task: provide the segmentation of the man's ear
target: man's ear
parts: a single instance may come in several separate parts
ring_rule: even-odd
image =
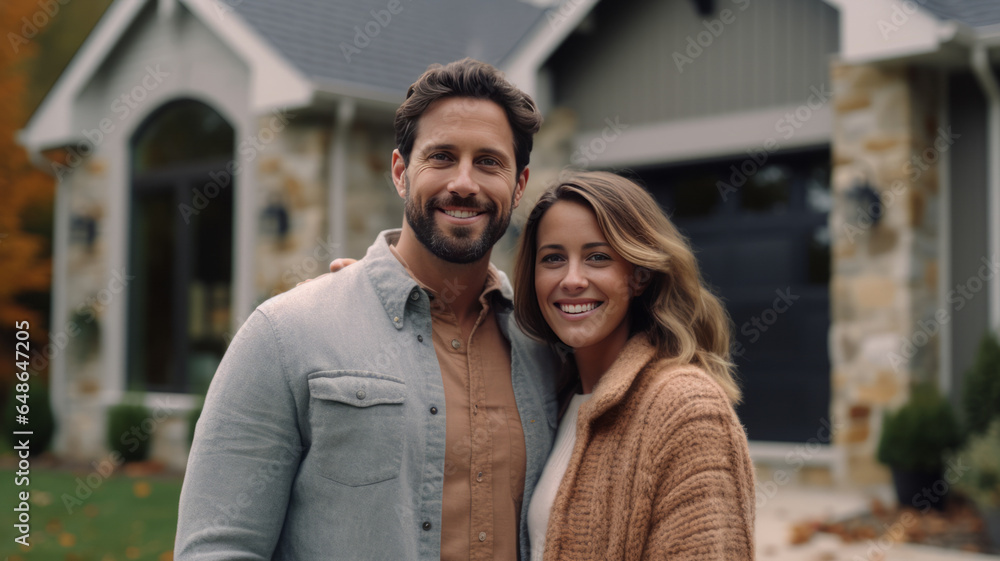
[[[526,166],[519,176],[515,185],[514,200],[513,208],[517,208],[524,192],[529,175],[529,170]]]
[[[398,149],[394,149],[392,155],[391,167],[392,179],[397,192],[400,197],[406,199],[406,182],[405,180],[406,166],[404,159]]]

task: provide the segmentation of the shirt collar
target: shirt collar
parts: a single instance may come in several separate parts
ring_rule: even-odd
[[[402,229],[394,229],[381,232],[375,242],[368,250],[362,262],[366,272],[390,320],[397,329],[402,329],[405,319],[405,307],[412,294],[422,288],[432,295],[432,291],[417,281],[409,272],[408,268],[393,247],[398,241]],[[495,304],[499,302],[506,309],[512,308],[513,290],[505,274],[490,263],[486,283],[480,298],[480,302],[489,302],[488,297]]]

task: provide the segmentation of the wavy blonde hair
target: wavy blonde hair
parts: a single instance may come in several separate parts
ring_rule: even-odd
[[[698,365],[717,381],[734,404],[740,401],[741,395],[730,356],[731,319],[720,301],[703,282],[694,254],[687,240],[669,220],[649,193],[634,182],[613,173],[566,171],[541,196],[530,214],[521,237],[514,273],[515,294],[514,309],[518,324],[526,334],[542,342],[557,343],[559,339],[546,322],[539,307],[534,281],[539,223],[547,210],[560,199],[583,203],[593,211],[603,235],[615,251],[636,267],[633,287],[645,286],[640,294],[631,299],[629,313],[631,334],[644,332],[663,357],[673,363]]]

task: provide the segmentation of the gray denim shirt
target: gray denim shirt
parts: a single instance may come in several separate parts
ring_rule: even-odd
[[[175,559],[248,559],[439,560],[440,554],[441,503],[444,474],[446,412],[441,373],[433,345],[429,299],[388,249],[399,230],[383,231],[362,261],[335,274],[326,275],[263,303],[242,326],[228,349],[211,384],[195,434],[181,495],[175,550]],[[557,414],[555,387],[558,359],[549,348],[530,340],[517,328],[510,309],[511,285],[503,276],[503,305],[498,305],[495,318],[511,345],[512,384],[525,438],[527,462],[519,541],[522,560],[529,558],[526,508],[553,441]]]

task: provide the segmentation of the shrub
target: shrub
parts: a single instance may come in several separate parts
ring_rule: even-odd
[[[914,472],[937,473],[943,469],[945,453],[958,447],[962,443],[959,428],[950,403],[930,385],[920,385],[913,388],[908,402],[895,413],[885,413],[877,453],[878,460],[889,467]]]
[[[118,452],[125,461],[141,461],[147,459],[150,451],[152,436],[144,427],[144,422],[152,419],[152,412],[142,404],[121,403],[108,409],[108,420],[107,443],[110,450]]]
[[[18,436],[12,432],[25,430],[34,432],[28,436],[29,442],[29,455],[33,457],[39,455],[49,447],[55,432],[55,421],[52,410],[48,385],[36,376],[31,379],[26,403],[28,407],[28,425],[21,425],[16,423],[16,407],[26,404],[17,399],[18,394],[13,385],[9,390],[7,402],[4,410],[2,428],[4,435],[12,447],[17,445]],[[21,441],[26,437],[21,436]]]
[[[959,455],[959,465],[968,465],[968,470],[956,485],[976,502],[982,509],[1000,508],[1000,418],[995,418],[984,433],[972,436]]]
[[[1000,342],[988,332],[982,339],[973,366],[965,373],[963,395],[964,425],[965,433],[969,435],[985,433],[992,419],[1000,415]]]

